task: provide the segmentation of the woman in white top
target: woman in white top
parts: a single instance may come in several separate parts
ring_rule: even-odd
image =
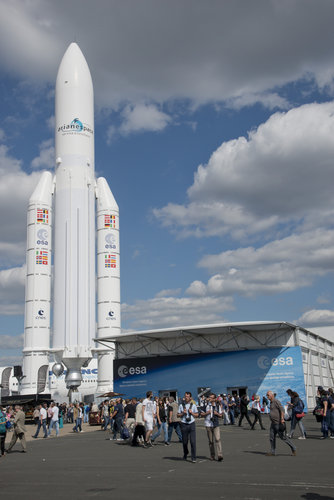
[[[255,417],[253,423],[251,427],[251,430],[254,430],[255,425],[258,420],[261,427],[262,430],[266,430],[265,429],[262,422],[261,413],[260,396],[258,395],[256,395],[252,404],[251,413],[253,413]]]

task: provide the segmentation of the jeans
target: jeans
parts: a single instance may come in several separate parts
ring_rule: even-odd
[[[171,422],[170,424],[169,422],[168,433],[168,442],[172,442],[171,441],[173,431],[174,429],[179,439],[179,442],[182,442],[182,436],[179,422]]]
[[[262,422],[261,412],[259,410],[255,410],[254,416],[255,414],[255,416],[251,429],[254,429],[256,423],[258,420],[262,430],[264,430],[265,429]]]
[[[115,418],[114,423],[114,428],[113,439],[116,439],[117,435],[118,432],[121,437],[122,425],[123,427],[123,419],[121,418],[119,419]]]
[[[89,423],[89,412],[87,413],[86,411],[84,414],[84,423]]]
[[[252,423],[249,418],[248,413],[241,413],[240,416],[238,425],[241,426],[241,425],[243,418],[247,418],[246,419],[251,427],[252,427]]]
[[[329,429],[332,437],[333,435],[334,437],[334,410],[332,410],[328,413],[330,414],[330,418]]]
[[[274,455],[275,454],[276,448],[276,436],[278,435],[280,439],[284,441],[291,449],[293,451],[297,450],[296,449],[294,445],[292,443],[287,437],[285,431],[283,431],[283,432],[279,430],[279,424],[277,424],[271,423],[270,432],[270,437],[271,451]]]
[[[59,434],[59,420],[55,421],[51,419],[49,429],[48,435],[50,436],[50,435],[52,431],[53,427],[55,427],[56,431],[56,436],[60,435]]]
[[[102,418],[104,418],[104,425],[103,430],[107,430],[107,428],[110,422],[110,417],[107,415],[106,415]]]
[[[43,427],[44,435],[44,437],[47,437],[47,428],[46,424],[47,420],[45,419],[41,421],[40,418],[37,425],[37,429],[33,437],[37,438],[41,427]]]
[[[168,442],[168,435],[167,422],[160,422],[162,423],[158,424],[158,430],[152,435],[151,439],[152,443],[161,433],[161,430],[163,430],[164,434],[164,441],[167,442]]]
[[[304,437],[306,433],[303,425],[302,418],[298,419],[296,417],[295,413],[292,413],[291,424],[291,426],[289,436],[291,439],[293,436],[293,434],[297,424],[298,424],[301,434],[302,437]]]
[[[195,422],[189,424],[183,423],[181,422],[180,424],[183,442],[183,448],[184,458],[187,458],[187,456],[189,452],[188,447],[188,442],[190,439],[191,451],[191,457],[194,461],[196,458],[196,431]]]
[[[75,426],[73,427],[73,431],[77,433],[79,428],[80,432],[82,432],[82,418],[77,418],[75,422]]]

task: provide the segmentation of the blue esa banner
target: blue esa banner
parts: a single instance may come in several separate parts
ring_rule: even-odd
[[[284,405],[289,399],[286,390],[290,388],[298,393],[306,405],[305,389],[301,347],[281,347],[270,349],[226,352],[202,354],[114,360],[114,391],[123,393],[127,399],[133,396],[140,398],[145,396],[146,391],[152,390],[156,396],[161,391],[176,391],[179,396],[183,396],[185,391],[191,391],[195,398],[197,395],[197,388],[202,387],[207,387],[217,394],[226,393],[233,388],[243,387],[247,389],[248,396],[254,394],[265,395],[268,390],[272,390],[277,393],[277,397]]]

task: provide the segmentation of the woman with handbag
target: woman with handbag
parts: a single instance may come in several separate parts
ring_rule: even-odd
[[[289,389],[285,392],[290,396],[290,402],[288,402],[289,407],[292,411],[291,416],[291,423],[290,432],[287,436],[292,439],[297,423],[300,430],[301,436],[297,439],[306,439],[306,433],[303,424],[302,420],[305,415],[304,411],[304,404],[297,392],[296,392]]]

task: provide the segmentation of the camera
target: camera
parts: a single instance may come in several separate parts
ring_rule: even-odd
[[[185,419],[187,421],[185,422],[190,422],[191,421],[191,417],[188,413]]]

